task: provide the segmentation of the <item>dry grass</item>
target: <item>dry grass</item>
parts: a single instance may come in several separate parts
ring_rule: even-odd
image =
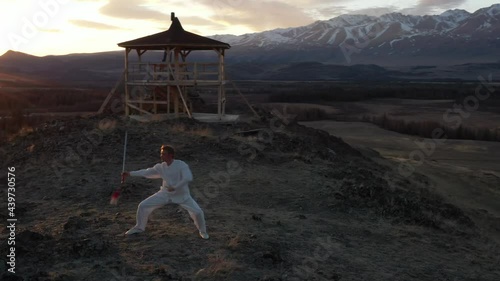
[[[227,259],[224,255],[220,254],[214,254],[216,255],[209,256],[209,263],[212,263],[211,264],[208,268],[208,272],[213,275],[224,274],[228,274],[239,268],[239,266],[234,261]]]
[[[179,133],[186,133],[193,136],[207,137],[211,137],[215,135],[212,129],[205,125],[202,125],[190,126],[183,123],[176,123],[171,125],[170,124],[169,130],[170,132]]]
[[[22,125],[22,126],[17,132],[9,134],[8,136],[8,140],[11,141],[16,138],[19,137],[23,137],[33,132],[34,130],[32,126],[30,125]]]
[[[117,121],[116,120],[112,120],[104,119],[106,120],[101,120],[98,124],[98,129],[102,131],[107,131],[107,132],[111,131],[116,128]]]
[[[28,134],[33,132],[34,131],[33,127],[29,125],[26,125],[22,127],[18,133],[21,136],[26,136]]]
[[[176,123],[172,125],[170,125],[169,130],[169,131],[177,133],[182,133],[186,132],[186,125],[182,123]]]
[[[206,137],[210,137],[214,135],[214,134],[213,130],[207,127],[203,127],[203,128],[192,129],[189,133],[192,135],[194,135]]]
[[[238,248],[240,244],[240,239],[241,239],[239,234],[229,240],[228,244],[228,248],[232,250],[234,250]]]
[[[196,274],[197,280],[203,280],[204,277],[213,277],[220,276],[218,277],[230,275],[234,271],[242,268],[234,261],[227,258],[225,254],[221,253],[216,253],[208,256],[209,267],[204,268],[199,270]]]
[[[151,143],[151,136],[143,134],[145,130],[157,133],[155,139],[175,139],[175,144],[197,142],[185,151],[193,159],[203,159],[207,151],[200,140],[187,134],[169,132],[172,121],[143,123],[119,121],[114,133],[104,135],[102,145],[96,146],[92,153],[104,161],[93,163],[90,158],[70,166],[70,162],[60,159],[60,163],[69,166],[69,171],[59,178],[50,162],[46,162],[65,148],[79,142],[82,137],[81,130],[96,127],[95,119],[82,119],[69,125],[67,134],[58,133],[58,127],[12,143],[9,148],[18,161],[12,164],[21,167],[27,158],[33,165],[22,175],[26,188],[19,189],[17,196],[25,201],[24,229],[36,232],[32,235],[17,235],[24,252],[36,248],[37,255],[27,255],[18,265],[27,280],[48,279],[39,273],[39,269],[57,274],[50,280],[229,280],[233,281],[260,280],[293,280],[299,272],[310,273],[309,280],[340,280],[335,276],[342,276],[342,280],[387,280],[388,272],[401,271],[400,280],[441,280],[444,275],[433,270],[437,259],[451,279],[463,280],[468,278],[470,272],[485,272],[493,277],[484,280],[493,280],[498,251],[480,248],[485,244],[483,240],[453,235],[433,229],[419,226],[416,231],[405,231],[406,224],[393,222],[392,216],[377,216],[374,207],[384,203],[385,183],[379,179],[386,170],[376,163],[357,156],[350,157],[351,150],[340,142],[327,142],[304,127],[283,144],[291,148],[287,152],[306,151],[308,156],[316,154],[306,149],[314,145],[319,151],[334,146],[338,157],[330,162],[319,158],[309,163],[294,161],[284,154],[285,164],[264,160],[244,165],[244,174],[231,177],[230,187],[207,203],[202,203],[213,232],[213,240],[200,240],[185,213],[177,213],[173,206],[155,212],[146,233],[131,237],[123,237],[123,231],[133,225],[138,201],[154,192],[157,188],[147,180],[135,179],[129,182],[118,207],[108,205],[109,196],[116,186],[116,175],[120,173],[121,155],[115,156],[116,141],[122,140],[124,128],[134,137],[134,144],[127,148],[136,165],[157,160],[157,152],[145,154],[142,149]],[[228,141],[213,151],[221,156],[212,158],[210,163],[192,161],[190,165],[196,177],[196,188],[213,180],[213,171],[222,171],[240,145],[236,142]],[[244,125],[228,129],[211,125],[213,129],[231,133],[249,129]],[[356,194],[368,192],[367,197],[351,196],[348,190],[362,184],[366,186]],[[395,218],[413,216],[394,203]],[[413,190],[414,183],[394,180],[395,187]],[[193,121],[182,120],[188,124],[177,127],[188,131],[199,125]],[[469,253],[477,257],[478,264],[472,265],[462,257]],[[267,146],[269,153],[281,156],[280,147]],[[304,185],[316,187],[314,192],[301,193]],[[25,150],[31,143],[36,145],[33,155]],[[255,192],[248,188],[253,185],[268,187]],[[36,258],[44,254],[53,258],[48,260]],[[33,239],[41,235],[51,237],[43,240]],[[403,231],[398,237],[393,234],[394,229]],[[363,201],[373,207],[359,207]],[[118,269],[115,275],[105,268]],[[307,142],[299,142],[307,136],[312,140]],[[244,156],[232,159],[241,163]],[[70,188],[77,183],[79,192]],[[343,196],[336,199],[335,192]]]

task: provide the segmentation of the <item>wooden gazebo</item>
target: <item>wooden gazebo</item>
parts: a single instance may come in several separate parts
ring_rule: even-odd
[[[224,60],[225,50],[230,48],[229,44],[198,35],[184,30],[178,18],[172,13],[171,18],[172,22],[170,28],[165,31],[133,40],[119,43],[118,46],[125,48],[125,67],[124,74],[125,96],[125,112],[127,116],[136,114],[143,115],[164,114],[177,117],[181,116],[193,117],[192,97],[196,96],[195,90],[199,87],[210,87],[216,90],[218,94],[217,101],[217,116],[220,121],[224,117],[226,100],[225,89],[225,77]],[[215,51],[218,56],[218,61],[210,63],[185,62],[191,51],[208,50]],[[164,51],[163,60],[159,62],[143,62],[142,57],[147,51]],[[129,54],[134,49],[138,57],[137,61],[133,62],[129,59]]]

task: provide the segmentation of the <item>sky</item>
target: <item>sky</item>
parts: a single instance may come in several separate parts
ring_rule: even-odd
[[[307,25],[319,20],[325,20],[344,14],[366,14],[376,16],[392,12],[417,15],[430,14],[439,14],[450,9],[462,9],[473,12],[481,8],[490,6],[499,2],[484,0],[340,0],[196,0],[192,1],[170,0],[0,0],[0,55],[9,50],[13,50],[39,56],[75,53],[88,53],[119,50],[118,43],[138,38],[166,30],[170,25],[170,13],[174,12],[186,30],[204,36],[219,34],[233,34],[237,35],[263,31],[278,28],[294,27]]]

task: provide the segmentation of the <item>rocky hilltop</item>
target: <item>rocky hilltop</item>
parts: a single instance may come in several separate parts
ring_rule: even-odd
[[[2,280],[452,280],[500,280],[500,251],[494,239],[483,232],[476,220],[482,216],[456,207],[434,193],[425,176],[416,174],[407,178],[400,176],[394,167],[379,164],[366,153],[355,150],[340,139],[329,134],[269,115],[258,120],[226,125],[200,123],[190,120],[164,121],[142,123],[109,116],[69,119],[47,122],[27,133],[2,141],[0,149],[3,171],[8,167],[16,167],[16,275],[3,273]],[[126,169],[131,170],[152,166],[159,161],[159,146],[163,143],[173,144],[178,150],[177,157],[187,162],[193,171],[194,180],[190,186],[193,195],[205,211],[210,240],[200,239],[186,212],[172,205],[156,210],[151,217],[146,233],[128,238],[122,234],[134,224],[137,204],[158,189],[159,181],[136,178],[128,180],[117,207],[109,204],[110,195],[120,184],[124,131],[129,132]],[[2,254],[9,250],[7,243],[8,229],[2,228]],[[7,198],[7,189],[0,189],[1,197]],[[6,173],[1,173],[0,182],[7,182]],[[3,210],[0,215],[4,222],[8,217]],[[5,261],[3,271],[10,267]]]

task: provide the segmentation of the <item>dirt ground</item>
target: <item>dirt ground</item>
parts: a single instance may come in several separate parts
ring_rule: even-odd
[[[142,123],[106,117],[54,121],[44,124],[30,133],[0,144],[2,170],[16,166],[16,275],[2,274],[3,280],[303,280],[500,280],[500,250],[494,227],[485,228],[486,221],[497,219],[494,202],[481,208],[452,201],[440,192],[433,178],[416,173],[408,177],[399,176],[395,165],[382,161],[372,149],[356,149],[328,133],[293,123],[285,126],[269,115],[258,121],[228,125],[202,124],[189,120]],[[159,161],[159,146],[163,143],[174,144],[179,158],[189,163],[195,178],[190,187],[193,195],[205,212],[210,240],[201,240],[187,213],[171,204],[153,212],[145,233],[126,238],[123,233],[134,225],[137,203],[158,190],[159,181],[135,178],[127,182],[118,206],[109,205],[110,195],[119,184],[122,160],[123,138],[125,131],[129,134],[126,169],[131,170],[152,166]],[[8,230],[2,226],[2,260],[6,257]],[[4,223],[7,218],[7,200],[2,200],[0,216]],[[483,179],[493,180],[499,168],[491,166]],[[344,132],[330,131],[354,145],[354,140],[346,137]],[[491,195],[483,194],[486,187],[475,190],[483,199]],[[0,176],[2,187],[8,180],[4,171]],[[7,198],[6,189],[2,188],[0,196]],[[2,262],[4,272],[9,266]]]

